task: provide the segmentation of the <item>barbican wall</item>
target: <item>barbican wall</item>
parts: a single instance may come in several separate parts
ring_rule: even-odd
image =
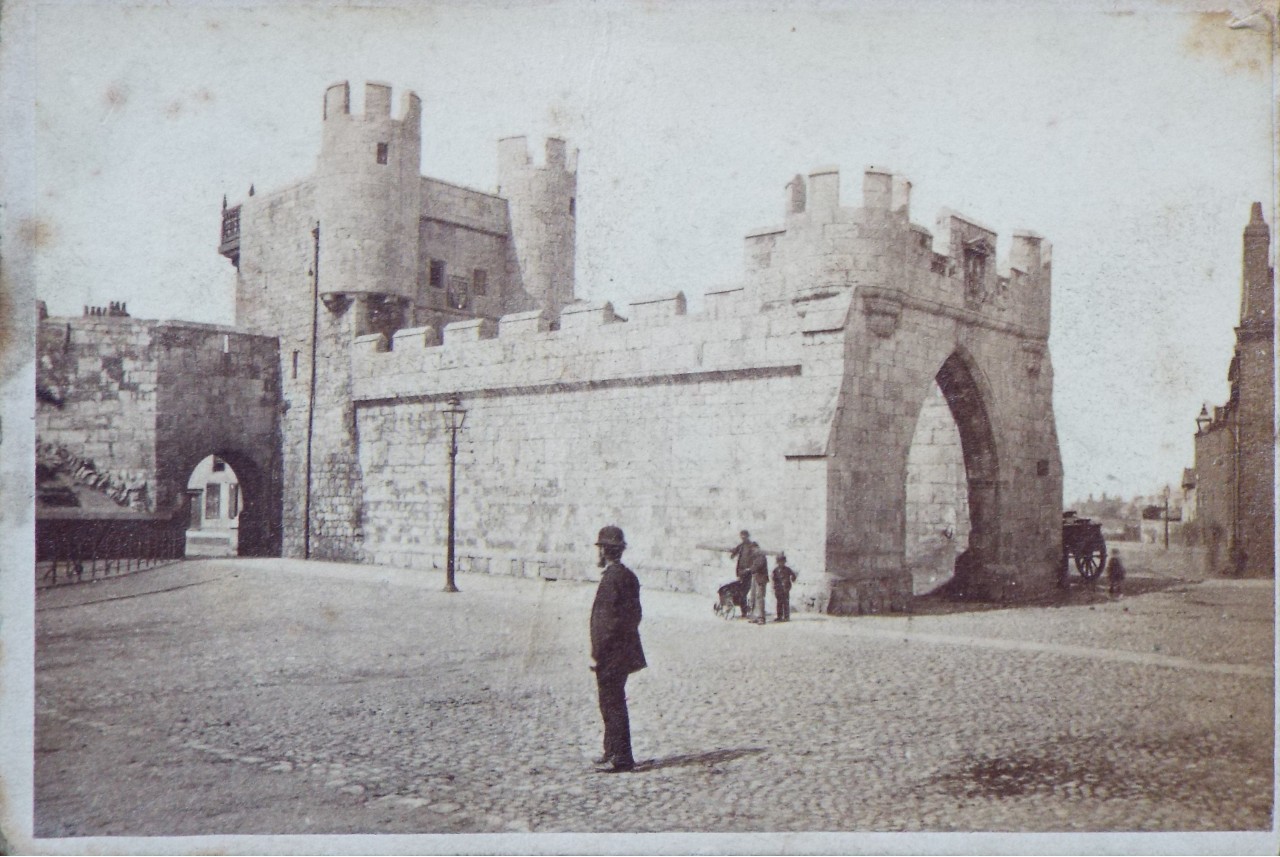
[[[1029,232],[1015,236],[1008,274],[997,271],[994,232],[949,211],[939,220],[939,240],[911,222],[895,177],[868,170],[861,207],[840,206],[838,174],[826,169],[789,188],[786,224],[748,236],[748,273],[743,287],[707,295],[704,312],[686,315],[682,294],[633,304],[624,323],[608,304],[574,303],[563,309],[557,331],[537,312],[448,325],[440,345],[434,330],[422,328],[360,338],[351,354],[355,431],[363,489],[361,540],[368,560],[408,565],[437,565],[443,552],[447,457],[439,411],[453,394],[469,409],[459,457],[458,551],[465,569],[555,577],[593,574],[593,535],[603,523],[617,523],[629,533],[629,562],[648,585],[708,592],[733,574],[722,550],[746,527],[767,551],[783,549],[802,576],[795,597],[802,607],[846,613],[905,608],[911,593],[907,523],[909,455],[923,405],[940,388],[957,428],[967,478],[968,590],[990,598],[1018,597],[1051,586],[1060,550],[1061,468],[1052,413],[1052,373],[1047,351],[1050,267],[1048,245]]]

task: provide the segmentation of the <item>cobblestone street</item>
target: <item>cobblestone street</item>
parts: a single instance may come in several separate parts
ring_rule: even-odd
[[[458,595],[444,594],[439,573],[282,560],[190,561],[109,581],[43,590],[37,600],[35,831],[38,836],[561,831],[1190,831],[1270,829],[1273,785],[1272,582],[1130,577],[1133,594],[1118,601],[1080,587],[1057,604],[1007,609],[923,603],[916,614],[846,618],[798,614],[790,624],[758,626],[715,618],[708,597],[645,590],[641,631],[650,665],[628,684],[638,772],[616,777],[591,772],[602,734],[586,644],[592,585],[463,574]]]

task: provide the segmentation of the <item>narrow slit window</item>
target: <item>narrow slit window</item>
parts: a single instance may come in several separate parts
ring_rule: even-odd
[[[376,148],[376,159],[378,164],[384,165],[388,164],[389,150],[389,144],[384,142],[378,142]]]
[[[569,201],[569,212],[570,216],[576,216],[576,197],[571,197]]]
[[[292,379],[296,380],[298,377],[300,352],[295,349],[292,353]]]
[[[445,262],[433,259],[430,263],[430,285],[434,288],[440,289],[444,288],[445,282]]]

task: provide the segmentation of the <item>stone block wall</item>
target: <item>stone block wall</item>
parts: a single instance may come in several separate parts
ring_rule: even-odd
[[[46,318],[39,327],[37,385],[44,390],[37,411],[37,443],[57,444],[80,456],[92,459],[100,472],[129,472],[148,487],[145,510],[165,516],[184,513],[186,482],[197,463],[211,453],[226,459],[241,478],[245,498],[244,524],[250,528],[248,543],[255,552],[279,552],[279,415],[280,405],[279,362],[276,338],[249,334],[232,328],[181,322],[162,322],[125,318]]]
[[[531,297],[531,307],[541,307],[554,316],[574,300],[576,220],[577,208],[577,154],[569,152],[563,139],[546,139],[542,164],[530,158],[525,137],[512,137],[499,141],[499,194],[509,200],[513,266],[510,273],[513,287],[517,284]],[[512,307],[511,311],[525,307]]]
[[[331,85],[325,95],[320,152],[315,173],[315,211],[323,232],[320,247],[323,290],[348,294],[363,293],[396,296],[407,302],[414,299],[419,261],[416,240],[420,213],[421,103],[415,93],[403,91],[398,119],[392,116],[390,85],[366,83],[364,111],[359,115],[350,111],[348,82]]]
[[[1014,267],[1008,277],[997,274],[992,231],[949,211],[939,222],[948,253],[935,252],[929,231],[908,222],[906,184],[880,170],[867,172],[862,208],[840,208],[838,172],[816,171],[804,195],[791,192],[786,227],[755,233],[747,239],[750,268],[743,286],[708,294],[704,313],[685,316],[682,296],[637,301],[624,323],[609,304],[570,303],[553,326],[523,315],[501,320],[495,329],[473,323],[448,326],[438,347],[430,337],[406,337],[387,353],[384,340],[360,342],[352,354],[366,555],[375,560],[424,567],[442,562],[446,453],[439,409],[455,393],[470,411],[459,458],[459,551],[465,566],[505,573],[572,576],[593,574],[592,537],[603,523],[617,523],[629,533],[631,563],[649,585],[708,592],[733,574],[723,554],[738,529],[749,529],[766,550],[784,549],[803,576],[795,597],[800,607],[857,613],[905,609],[912,593],[907,518],[911,440],[942,412],[933,400],[940,388],[957,435],[932,441],[934,454],[960,447],[966,484],[950,483],[971,521],[964,590],[990,598],[1013,598],[1052,586],[1060,546],[1061,468],[1052,413],[1052,372],[1047,352],[1049,268],[1047,245],[1029,233],[1015,237]]]
[[[579,325],[555,331],[504,324],[495,338],[459,339],[446,329],[443,346],[399,348],[386,354],[367,342],[354,361],[366,547],[370,560],[425,568],[443,564],[448,445],[439,411],[455,392],[469,411],[458,458],[458,550],[465,566],[497,573],[589,578],[596,573],[593,541],[600,526],[616,522],[629,534],[628,562],[649,586],[709,593],[734,576],[726,553],[744,527],[769,551],[783,550],[803,576],[796,600],[819,602],[823,580],[825,469],[822,461],[841,369],[839,336],[815,336],[802,331],[805,316],[789,307],[730,319],[656,314],[651,320],[624,323],[602,310],[582,313]]]
[[[208,455],[216,455],[231,464],[241,485],[243,507],[240,519],[240,550],[243,555],[279,555],[280,545],[281,464],[279,455],[280,365],[277,339],[218,326],[160,321],[153,328],[153,347],[157,360],[158,387],[156,400],[157,502],[159,511],[184,508],[186,484],[194,468]]]
[[[845,337],[845,374],[831,445],[828,516],[844,522],[828,539],[827,569],[843,581],[833,593],[832,610],[862,612],[901,608],[910,594],[910,577],[904,573],[907,460],[921,407],[935,384],[941,385],[959,426],[968,482],[971,557],[981,556],[969,590],[987,597],[1014,597],[1021,591],[1046,587],[1052,579],[1052,553],[1060,546],[1061,468],[1052,410],[1052,372],[1047,350],[1050,310],[1050,248],[1035,233],[1015,232],[1007,277],[997,269],[994,231],[965,216],[945,210],[936,222],[938,237],[909,220],[909,183],[878,168],[868,169],[863,177],[861,207],[841,206],[839,171],[826,166],[788,185],[784,226],[754,231],[747,237],[747,288],[766,305],[856,294]]]
[[[92,460],[99,472],[117,474],[126,482],[146,487],[141,495],[146,511],[156,511],[156,455],[155,436],[157,360],[152,341],[151,324],[127,317],[75,317],[42,319],[38,327],[36,433],[38,443],[58,445],[78,456]]]
[[[422,178],[423,205],[419,228],[419,268],[413,322],[419,325],[431,325],[439,329],[450,322],[474,316],[495,318],[525,306],[527,300],[509,273],[509,224],[506,199],[428,178]],[[445,281],[440,288],[430,285],[430,262],[434,259],[445,263]],[[452,304],[457,276],[461,277],[465,304],[460,308]],[[475,291],[474,273],[477,268],[486,272],[485,294]]]

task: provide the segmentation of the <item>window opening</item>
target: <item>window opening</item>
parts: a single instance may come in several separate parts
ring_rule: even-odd
[[[469,287],[470,283],[465,276],[450,276],[447,297],[449,306],[454,309],[462,310],[468,308],[470,302]]]
[[[472,290],[474,294],[483,296],[487,294],[487,270],[478,268],[473,271]]]
[[[388,143],[382,142],[377,143],[376,154],[377,163],[384,165],[388,164],[389,147]]]
[[[440,289],[444,287],[445,283],[445,264],[443,261],[434,259],[430,261],[430,285],[434,288]]]
[[[207,483],[205,491],[205,512],[204,516],[206,520],[217,519],[221,517],[221,485],[218,483]]]

